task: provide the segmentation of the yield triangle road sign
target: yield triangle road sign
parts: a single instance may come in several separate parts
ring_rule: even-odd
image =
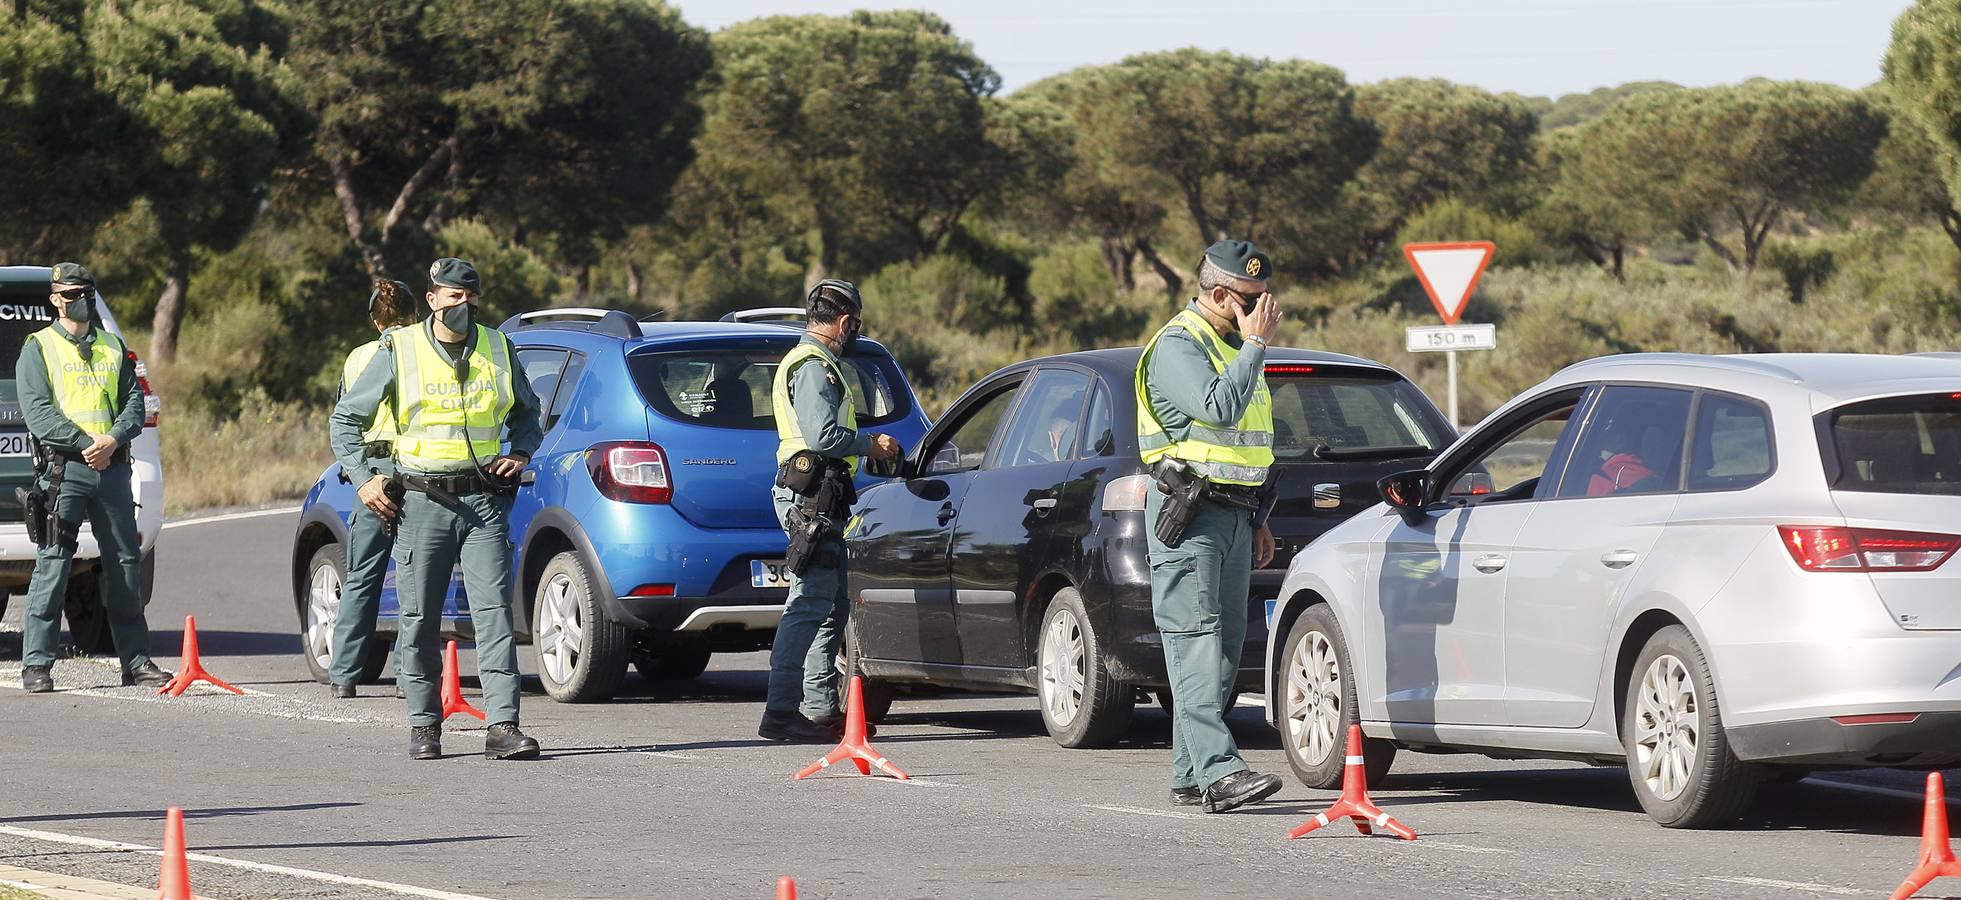
[[[1495,244],[1489,241],[1410,243],[1403,247],[1404,254],[1436,310],[1446,324],[1456,324],[1479,279],[1495,252]]]

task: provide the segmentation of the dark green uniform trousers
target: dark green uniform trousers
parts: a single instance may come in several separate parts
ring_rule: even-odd
[[[332,648],[331,680],[336,684],[351,685],[359,683],[364,662],[369,658],[379,611],[379,600],[394,542],[383,521],[364,505],[356,502],[351,516],[345,562],[345,574]]]
[[[396,667],[406,695],[412,727],[441,724],[440,679],[442,668],[441,613],[453,569],[460,563],[472,623],[486,722],[518,722],[520,685],[512,626],[510,579],[513,558],[508,538],[510,499],[485,493],[471,493],[440,499],[422,491],[409,490],[402,505],[394,551],[398,597],[401,606]]]
[[[39,548],[28,594],[28,606],[23,632],[23,666],[49,666],[54,659],[66,592],[82,520],[87,517],[97,542],[103,574],[103,601],[118,655],[125,671],[149,661],[148,631],[137,586],[140,544],[136,523],[130,464],[123,460],[98,473],[77,458],[68,459],[55,510],[60,523],[58,539],[51,545]]]
[[[1244,647],[1251,569],[1253,532],[1250,513],[1209,502],[1202,502],[1178,546],[1169,548],[1157,539],[1154,527],[1165,495],[1155,490],[1148,492],[1146,526],[1153,529],[1148,543],[1154,617],[1161,634],[1173,698],[1173,788],[1204,788],[1221,778],[1247,768],[1224,720],[1226,701],[1233,689]]]
[[[840,709],[839,679],[835,661],[843,642],[850,610],[844,543],[833,536],[823,541],[811,566],[800,576],[792,574],[784,612],[773,638],[765,710],[779,712],[799,711],[810,719],[832,715]],[[796,496],[786,488],[773,487],[772,500],[780,524],[784,522]]]

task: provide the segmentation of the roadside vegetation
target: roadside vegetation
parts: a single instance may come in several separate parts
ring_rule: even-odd
[[[412,0],[22,0],[0,17],[0,262],[85,261],[132,332],[162,394],[170,509],[256,503],[296,495],[327,463],[324,416],[345,351],[368,337],[363,305],[372,275],[421,283],[430,258],[471,257],[485,273],[491,317],[546,305],[602,305],[682,319],[799,301],[804,285],[827,275],[858,280],[868,301],[868,333],[892,347],[932,413],[985,372],[1028,355],[1137,342],[1190,295],[1193,261],[1217,236],[1252,237],[1276,259],[1285,342],[1384,359],[1442,397],[1442,359],[1403,353],[1403,328],[1435,319],[1397,249],[1408,240],[1491,238],[1500,251],[1465,319],[1499,324],[1499,350],[1461,358],[1467,423],[1561,365],[1600,354],[1648,350],[1905,352],[1954,348],[1961,329],[1961,216],[1949,184],[1961,184],[1961,43],[1961,12],[1924,0],[1900,18],[1880,82],[1864,89],[1764,80],[1701,89],[1648,81],[1548,100],[1417,78],[1359,84],[1320,64],[1181,49],[1073,70],[1003,96],[996,73],[936,16],[908,11],[760,18],[709,34],[648,0]]]

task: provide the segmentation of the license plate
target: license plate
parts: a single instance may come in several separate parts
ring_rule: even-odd
[[[752,560],[751,587],[764,588],[789,588],[791,575],[784,560]]]
[[[0,457],[26,457],[30,455],[28,443],[28,434],[23,431],[6,431],[0,433]]]

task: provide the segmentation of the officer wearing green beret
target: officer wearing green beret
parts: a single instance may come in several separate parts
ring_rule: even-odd
[[[772,390],[774,418],[779,435],[779,478],[771,493],[779,520],[790,531],[793,506],[824,516],[827,524],[813,547],[809,569],[792,575],[786,605],[773,640],[766,704],[758,735],[771,740],[814,743],[836,741],[842,730],[834,665],[849,608],[841,528],[848,513],[848,503],[833,501],[831,509],[818,508],[836,492],[800,494],[786,485],[792,457],[807,450],[826,464],[805,474],[827,473],[847,486],[863,455],[880,461],[899,456],[901,447],[892,435],[870,435],[857,430],[854,382],[846,375],[842,358],[850,353],[861,327],[862,301],[857,288],[849,282],[829,278],[814,286],[806,298],[806,333],[777,366]]]
[[[38,549],[30,585],[23,639],[23,686],[29,693],[52,692],[51,665],[82,518],[89,520],[98,545],[104,581],[103,598],[125,685],[162,686],[171,678],[148,657],[148,632],[137,584],[140,549],[128,445],[144,430],[145,402],[132,357],[119,337],[99,327],[93,306],[97,298],[93,276],[80,264],[65,262],[52,267],[50,301],[57,315],[53,324],[27,337],[17,363],[16,379],[20,404],[29,433],[55,458],[38,485],[55,493],[55,527]]]
[[[1198,267],[1200,294],[1145,345],[1135,380],[1141,455],[1159,482],[1147,499],[1153,611],[1163,644],[1173,699],[1172,803],[1221,813],[1270,796],[1282,786],[1279,777],[1249,771],[1224,720],[1243,650],[1251,570],[1272,560],[1275,544],[1263,521],[1272,496],[1265,486],[1272,461],[1272,406],[1263,371],[1264,354],[1281,313],[1267,287],[1271,261],[1249,241],[1220,241],[1208,248]]]
[[[503,333],[473,322],[482,283],[470,262],[446,257],[430,266],[429,319],[384,335],[372,359],[335,406],[330,435],[337,460],[360,484],[357,499],[380,519],[398,519],[394,556],[400,605],[397,670],[408,701],[411,730],[409,748],[412,759],[439,759],[441,728],[439,625],[453,569],[460,561],[472,623],[488,730],[484,754],[491,759],[533,758],[540,744],[517,729],[520,685],[512,627],[511,552],[508,516],[518,476],[542,441],[538,399],[516,364],[515,348]],[[385,400],[391,403],[397,430],[390,458],[371,458],[364,438]],[[399,504],[390,494],[395,484],[406,490]]]
[[[351,511],[345,561],[345,575],[331,641],[330,689],[334,698],[355,698],[364,662],[370,657],[379,609],[379,599],[394,541],[392,525],[358,502]],[[368,318],[382,336],[416,321],[414,295],[406,283],[378,278],[368,300]],[[390,458],[396,430],[392,407],[383,403],[362,436],[368,459]],[[340,388],[343,394],[366,369],[382,345],[379,338],[353,349],[344,363]]]

